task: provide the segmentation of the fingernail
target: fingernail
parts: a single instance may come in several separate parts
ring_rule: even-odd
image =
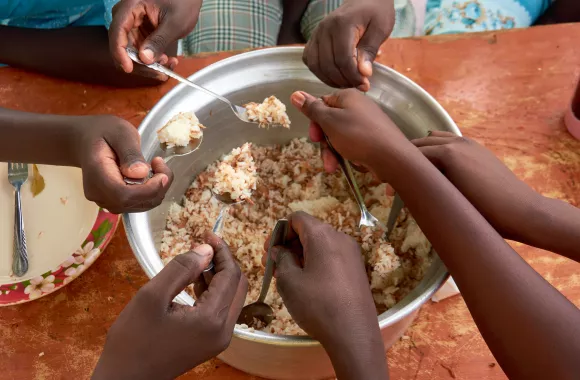
[[[363,62],[363,68],[366,70],[372,71],[372,64],[369,60]]]
[[[129,173],[138,175],[149,171],[149,166],[145,163],[140,161],[136,161],[129,165],[128,169]],[[138,177],[133,177],[136,178]]]
[[[153,61],[154,59],[155,54],[154,53],[151,49],[148,48],[143,51],[143,54],[148,60]]]
[[[206,244],[202,244],[193,249],[193,252],[202,257],[206,257],[212,255],[213,255],[213,249],[210,245]]]
[[[168,183],[169,181],[169,178],[164,174],[162,174],[161,177],[161,183],[164,188]]]
[[[291,97],[291,101],[294,106],[298,108],[302,108],[305,102],[305,98],[306,99],[303,93],[299,92],[294,92]]]

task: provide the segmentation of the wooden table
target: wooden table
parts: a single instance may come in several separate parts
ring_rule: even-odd
[[[401,72],[425,88],[446,108],[465,134],[483,143],[501,157],[516,174],[544,195],[562,199],[576,205],[580,203],[580,143],[570,137],[562,122],[562,116],[569,104],[580,69],[580,51],[577,40],[580,30],[580,24],[543,27],[499,33],[398,40],[388,41],[378,61]],[[75,379],[88,378],[100,354],[108,328],[135,292],[147,280],[129,248],[124,230],[120,227],[107,250],[89,270],[62,290],[31,303],[0,309],[0,378],[5,379]],[[462,379],[493,380],[505,378],[479,333],[460,296],[425,306],[408,334],[388,353],[392,379]],[[122,90],[66,82],[3,67],[0,71],[0,106],[43,113],[84,114],[111,113],[125,118],[138,125],[146,113],[176,82],[171,82],[157,88]],[[570,299],[580,306],[580,265],[555,255],[519,244],[512,244],[527,261]],[[231,368],[218,360],[211,360],[183,377],[189,379],[256,379]],[[224,53],[182,60],[177,71],[188,75],[231,54]]]

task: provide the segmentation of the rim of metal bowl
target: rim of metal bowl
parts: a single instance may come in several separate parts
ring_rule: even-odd
[[[414,289],[402,300],[393,307],[378,316],[379,325],[381,329],[391,325],[410,315],[431,297],[449,277],[447,270],[439,257],[435,255],[430,269],[418,286]],[[267,344],[304,347],[320,345],[319,343],[310,337],[306,336],[277,335],[271,333],[242,329],[235,327],[234,336],[246,340]],[[374,73],[383,72],[416,91],[433,110],[456,134],[461,135],[460,130],[442,106],[427,92],[413,81],[389,67],[375,62],[373,65]],[[293,53],[297,54],[303,51],[303,47],[273,47],[238,54],[212,64],[190,76],[189,79],[193,81],[220,67],[228,65],[234,62],[239,65],[241,60],[263,56],[267,56],[277,52]],[[130,214],[123,214],[123,220],[129,244],[142,268],[150,279],[157,274],[151,264],[146,260],[139,249],[132,230]],[[180,91],[186,85],[178,84],[164,96],[160,100],[142,122],[138,130],[141,135],[144,127],[148,124],[153,115],[156,108],[160,107],[165,103],[164,99],[168,99],[176,92]],[[187,295],[191,300],[185,297],[182,293],[176,297],[176,302],[189,303],[194,299]]]

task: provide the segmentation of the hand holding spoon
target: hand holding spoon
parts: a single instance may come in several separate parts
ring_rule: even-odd
[[[244,324],[250,327],[257,327],[255,323],[260,322],[265,326],[272,322],[274,315],[272,308],[264,302],[268,292],[271,282],[273,276],[274,264],[271,254],[272,247],[279,245],[284,245],[288,231],[288,226],[289,224],[287,219],[279,219],[272,233],[267,254],[267,261],[260,294],[258,299],[256,302],[246,305],[242,310],[237,322],[239,324]]]
[[[172,146],[171,148],[167,148],[167,144],[163,143],[160,144],[160,148],[165,154],[163,159],[166,163],[173,158],[187,155],[192,153],[199,149],[203,140],[203,135],[198,139],[191,139],[187,146]],[[131,185],[138,185],[143,184],[151,178],[154,174],[152,170],[150,170],[149,174],[146,178],[140,179],[124,178],[125,183]]]

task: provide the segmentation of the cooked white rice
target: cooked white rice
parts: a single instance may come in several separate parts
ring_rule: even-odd
[[[337,229],[354,237],[360,244],[367,268],[371,290],[379,313],[391,307],[412,290],[423,277],[432,260],[430,244],[409,214],[404,210],[392,235],[393,245],[382,239],[382,232],[368,229],[358,230],[359,211],[341,174],[324,174],[319,148],[304,139],[295,139],[285,146],[250,147],[257,170],[257,187],[252,196],[253,205],[248,202],[231,207],[224,226],[223,237],[228,244],[249,281],[249,291],[245,304],[253,302],[258,298],[264,269],[261,263],[264,243],[276,221],[297,210],[305,211],[329,223]],[[167,263],[176,255],[187,251],[202,242],[202,234],[211,228],[219,211],[219,203],[211,196],[209,179],[213,165],[196,178],[186,193],[182,205],[173,204],[170,210],[161,246],[162,260]],[[377,183],[370,174],[356,173],[366,203],[373,215],[382,220],[386,220],[393,198],[386,195],[386,185]],[[265,302],[274,308],[275,318],[263,331],[287,335],[305,334],[292,319],[276,289],[274,280]]]
[[[167,122],[162,128],[157,131],[159,141],[166,144],[168,149],[177,146],[187,146],[192,139],[199,139],[203,136],[202,128],[205,128],[199,121],[195,114],[192,112],[184,112],[176,115]]]
[[[256,188],[257,179],[256,170],[256,166],[251,151],[251,143],[245,143],[242,147],[234,149],[220,160],[210,166],[206,171],[211,189],[216,194],[222,194],[229,193],[232,200],[237,202],[238,201],[249,199]]]
[[[290,128],[291,123],[286,112],[286,106],[278,99],[274,96],[270,96],[261,103],[260,104],[252,102],[244,105],[247,111],[248,118],[250,121],[257,122],[261,128],[267,128],[273,124],[280,125],[286,128]]]

